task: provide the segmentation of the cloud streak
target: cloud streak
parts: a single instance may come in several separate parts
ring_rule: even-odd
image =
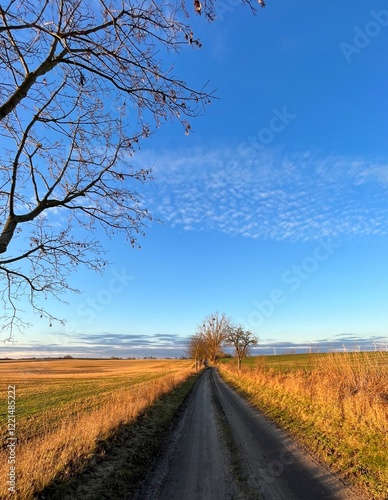
[[[175,151],[159,152],[157,156],[151,153],[142,156],[142,162],[155,164],[154,173],[156,181],[145,190],[145,204],[159,217],[174,227],[182,227],[186,230],[205,231],[217,231],[231,235],[270,240],[308,241],[323,237],[362,236],[369,235],[384,236],[388,235],[388,205],[384,203],[388,188],[388,164],[338,156],[326,156],[313,152],[308,152],[283,155],[275,151],[264,151],[253,155],[251,149],[225,147],[206,151],[199,149],[187,152]]]
[[[121,334],[103,332],[94,334],[85,335],[75,338],[65,345],[45,344],[34,342],[16,345],[7,344],[2,347],[1,357],[22,358],[41,357],[62,357],[66,355],[83,358],[107,358],[114,356],[122,358],[152,356],[161,358],[185,356],[186,338],[173,334],[157,334],[153,335]],[[322,338],[313,340],[296,342],[268,339],[261,340],[258,346],[252,349],[252,355],[317,352],[358,351],[388,351],[388,337],[378,336],[363,337],[355,333],[340,333],[331,338]]]
[[[346,333],[336,334],[333,338],[322,338],[309,341],[292,342],[288,341],[277,341],[270,339],[266,339],[258,345],[258,347],[252,350],[252,354],[283,354],[293,352],[297,353],[316,352],[346,352],[373,351],[377,350],[382,351],[388,351],[388,337],[378,336],[363,337],[355,333],[350,334]]]
[[[59,335],[61,342],[57,344],[46,344],[38,342],[18,343],[17,344],[9,343],[5,344],[2,348],[2,357],[62,357],[69,354],[75,357],[87,357],[92,358],[109,357],[113,356],[122,357],[141,357],[145,356],[166,357],[179,357],[184,355],[186,339],[174,334],[162,334],[146,335],[134,333],[121,334],[108,332],[102,332],[93,334],[82,334],[75,336]]]

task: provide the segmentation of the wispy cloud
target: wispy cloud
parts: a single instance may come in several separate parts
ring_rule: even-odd
[[[355,158],[323,155],[316,152],[308,152],[283,155],[275,151],[264,151],[253,154],[251,149],[237,147],[218,147],[211,150],[169,151],[141,154],[141,161],[155,165],[154,170],[155,182],[146,189],[145,202],[154,214],[174,226],[180,226],[187,230],[218,231],[232,235],[275,240],[309,240],[327,236],[388,235],[388,205],[385,200],[388,188],[388,163]]]

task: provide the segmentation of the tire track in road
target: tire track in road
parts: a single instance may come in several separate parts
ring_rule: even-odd
[[[325,500],[358,500],[366,498],[346,485],[308,454],[283,432],[255,410],[220,378],[215,369],[207,368],[198,380],[164,449],[149,474],[142,489],[135,496],[135,500]]]

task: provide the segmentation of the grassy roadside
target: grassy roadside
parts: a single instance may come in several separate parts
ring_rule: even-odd
[[[177,417],[178,410],[190,392],[200,373],[192,375],[177,387],[157,400],[153,405],[148,408],[132,423],[120,426],[116,433],[98,444],[93,460],[87,462],[80,468],[75,469],[70,475],[59,475],[53,483],[46,487],[37,498],[57,500],[73,499],[92,500],[99,499],[104,500],[127,499],[131,497],[148,470],[165,439],[172,424]]]
[[[294,354],[294,364],[287,358],[283,364],[280,357],[267,363],[263,358],[250,359],[248,364],[239,375],[232,362],[221,363],[219,368],[222,377],[255,406],[265,413],[269,418],[291,433],[335,470],[342,472],[353,482],[363,489],[367,498],[388,499],[388,357],[386,353],[376,353],[372,356],[365,353],[342,353],[314,356],[301,360]]]

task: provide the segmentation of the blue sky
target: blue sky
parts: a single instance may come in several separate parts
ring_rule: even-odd
[[[144,203],[163,223],[150,225],[138,251],[132,249],[119,237],[107,242],[111,264],[103,276],[80,270],[70,281],[84,293],[66,297],[68,306],[54,302],[48,304],[57,315],[67,320],[66,326],[48,325],[31,316],[31,327],[16,336],[16,343],[2,346],[5,356],[66,354],[100,356],[182,356],[185,340],[206,315],[219,310],[258,334],[261,352],[316,348],[329,349],[385,348],[388,336],[388,111],[386,54],[388,39],[388,2],[342,4],[313,1],[270,2],[253,17],[247,7],[234,6],[237,2],[225,0],[219,4],[217,21],[210,23],[195,15],[191,20],[203,45],[200,50],[188,48],[175,58],[175,74],[199,88],[208,81],[208,89],[216,89],[217,100],[192,123],[193,133],[186,137],[180,125],[167,123],[142,145],[133,162],[153,169],[155,180],[143,188]]]

